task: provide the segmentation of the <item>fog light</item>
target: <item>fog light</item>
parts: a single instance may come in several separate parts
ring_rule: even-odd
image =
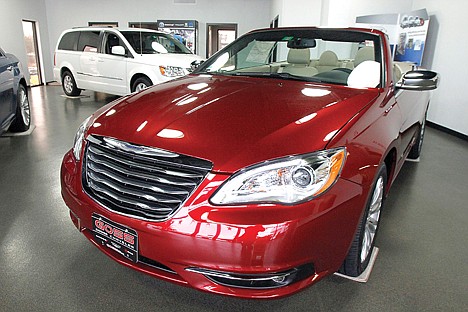
[[[311,276],[315,273],[314,268],[312,264],[307,264],[283,272],[262,274],[243,274],[210,270],[201,268],[186,268],[187,271],[201,274],[213,282],[224,286],[240,288],[261,289],[269,289],[283,287],[299,281]]]

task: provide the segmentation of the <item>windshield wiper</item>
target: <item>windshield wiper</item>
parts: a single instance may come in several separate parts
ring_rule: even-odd
[[[278,78],[292,80],[305,81],[322,82],[322,80],[318,78],[310,77],[298,76],[287,73],[263,72],[235,72],[231,75],[242,76],[260,77],[273,78]]]

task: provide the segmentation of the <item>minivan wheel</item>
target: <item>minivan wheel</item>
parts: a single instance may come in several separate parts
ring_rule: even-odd
[[[387,173],[385,164],[382,164],[378,171],[376,179],[371,190],[371,195],[366,205],[366,208],[360,222],[348,254],[339,271],[341,273],[349,276],[356,277],[362,274],[366,269],[369,263],[375,242],[375,239],[380,221],[381,209],[383,205],[385,197],[385,189],[387,182]]]
[[[62,85],[64,93],[68,96],[79,96],[81,92],[81,89],[78,89],[75,80],[73,76],[69,71],[65,71],[62,76]]]
[[[16,116],[14,121],[10,126],[9,130],[13,132],[22,132],[28,130],[30,127],[31,117],[29,100],[28,99],[28,94],[26,89],[23,85],[19,84],[17,94],[17,99]]]
[[[152,85],[151,81],[147,78],[145,77],[141,77],[136,79],[132,86],[132,92],[139,92],[147,88]]]

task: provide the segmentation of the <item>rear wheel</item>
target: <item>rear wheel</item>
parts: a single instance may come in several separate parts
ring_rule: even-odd
[[[132,92],[139,92],[147,88],[152,85],[151,81],[147,78],[145,77],[141,77],[136,79],[132,86]]]
[[[384,203],[385,191],[387,180],[386,164],[382,164],[377,174],[377,177],[371,190],[372,194],[367,203],[365,211],[362,217],[357,231],[348,254],[340,269],[340,273],[350,276],[356,277],[362,274],[368,266],[374,245],[377,232],[380,221],[381,209]]]
[[[30,127],[31,118],[30,107],[27,90],[21,83],[18,87],[17,95],[17,99],[16,116],[14,121],[11,125],[9,130],[13,132],[22,132],[28,130]]]
[[[64,93],[68,96],[79,96],[81,92],[81,89],[77,88],[77,86],[75,80],[73,76],[69,71],[65,71],[62,76],[62,85]]]

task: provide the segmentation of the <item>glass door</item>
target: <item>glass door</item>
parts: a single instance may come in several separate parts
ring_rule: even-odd
[[[22,22],[23,28],[24,40],[26,49],[27,57],[27,70],[29,74],[30,86],[35,86],[42,85],[42,79],[40,62],[38,45],[38,41],[36,29],[36,22],[32,21],[24,20]]]

